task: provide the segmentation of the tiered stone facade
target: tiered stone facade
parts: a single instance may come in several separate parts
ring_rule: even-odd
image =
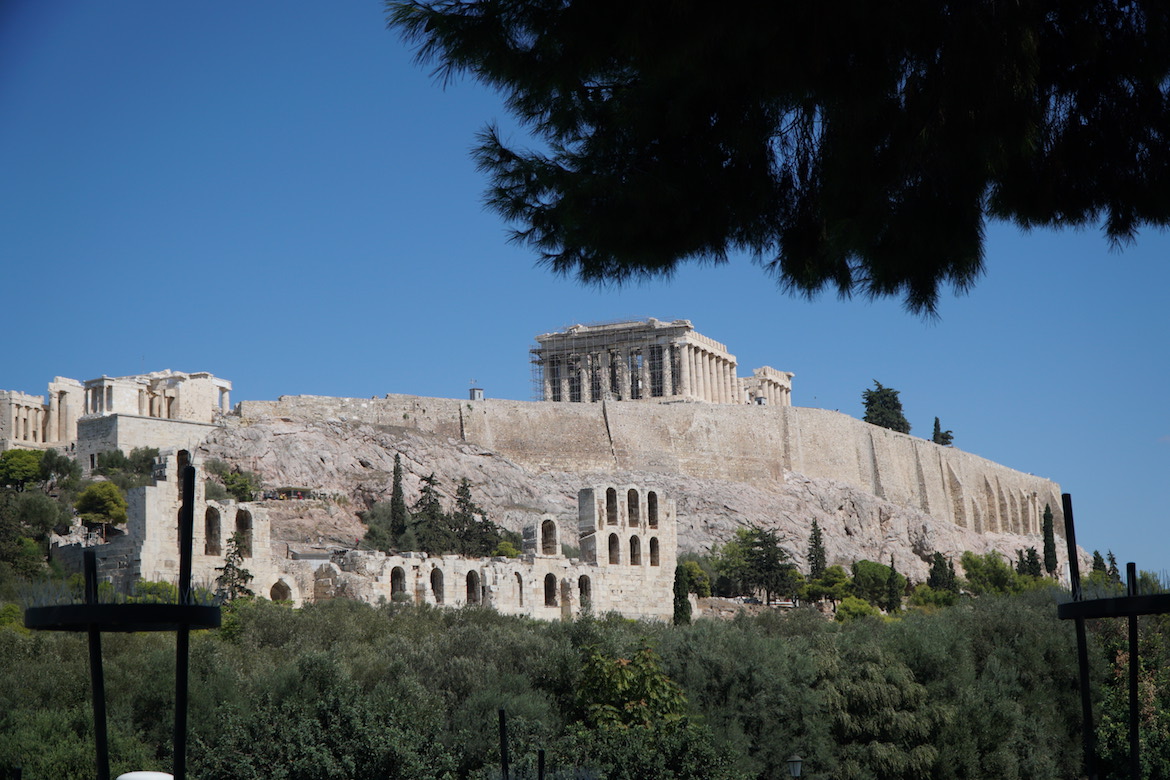
[[[674,504],[653,491],[632,486],[587,488],[580,492],[577,518],[544,517],[525,529],[524,553],[518,558],[476,558],[408,552],[396,554],[346,549],[297,553],[286,545],[282,555],[273,551],[269,518],[262,502],[208,501],[201,480],[196,481],[192,582],[213,591],[227,551],[227,540],[238,531],[243,539],[243,566],[255,577],[250,586],[260,596],[297,603],[343,598],[377,602],[381,599],[453,606],[480,604],[502,612],[552,620],[573,616],[589,609],[596,613],[617,612],[628,617],[663,619],[671,617],[673,577],[678,548]],[[191,458],[185,451],[164,453],[157,461],[152,485],[129,491],[127,528],[107,543],[92,537],[80,542],[57,537],[51,555],[69,570],[80,570],[84,548],[95,548],[100,576],[125,593],[139,580],[175,582],[178,574],[177,518],[182,501],[179,472]],[[574,526],[582,557],[572,559],[563,554],[562,545]]]
[[[231,383],[205,372],[187,373],[165,370],[160,372],[124,377],[102,377],[84,382],[56,376],[48,388],[48,398],[11,391],[0,391],[0,451],[13,448],[56,449],[75,455],[86,474],[95,467],[97,454],[116,449],[128,453],[136,447],[191,449],[205,438],[213,426],[216,415],[230,411]]]
[[[737,378],[736,359],[723,344],[698,333],[688,319],[665,322],[652,318],[647,320],[590,325],[575,325],[563,331],[537,336],[538,346],[531,350],[533,363],[538,372],[542,400],[559,402],[634,401],[672,401],[687,400],[726,404],[751,403],[790,405],[792,374],[767,367],[757,369],[750,380]]]

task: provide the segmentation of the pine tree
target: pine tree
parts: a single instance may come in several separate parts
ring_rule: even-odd
[[[403,489],[403,473],[400,453],[396,453],[394,463],[391,502],[390,531],[395,539],[404,533],[407,527],[409,519]]]
[[[1026,572],[1028,575],[1039,578],[1043,575],[1042,564],[1038,553],[1035,547],[1029,547],[1025,555]]]
[[[1053,515],[1050,506],[1046,504],[1043,516],[1043,557],[1044,569],[1050,576],[1055,575],[1058,565],[1054,528]]]
[[[822,577],[827,567],[827,558],[823,543],[823,537],[817,521],[814,518],[811,529],[807,557],[809,572],[809,578],[814,580]]]
[[[935,552],[932,557],[931,568],[926,584],[932,589],[942,591],[957,592],[957,585],[953,565],[940,552]]]
[[[422,480],[419,497],[411,508],[411,520],[408,530],[417,541],[417,548],[430,554],[438,554],[452,550],[455,545],[455,539],[450,526],[450,519],[443,511],[438,492],[439,481],[433,472]]]
[[[863,418],[865,422],[906,434],[910,433],[911,427],[904,415],[902,405],[899,399],[899,391],[885,387],[878,381],[874,380],[875,388],[863,390],[863,401],[865,408],[865,414]]]
[[[932,441],[937,444],[944,446],[951,446],[953,442],[953,434],[951,430],[942,431],[939,417],[934,417],[934,427],[932,437]]]
[[[1100,572],[1107,575],[1108,572],[1106,563],[1100,552],[1094,549],[1092,559],[1092,567],[1091,571],[1096,572]]]
[[[243,543],[243,536],[241,532],[236,532],[228,541],[224,563],[223,567],[216,567],[216,571],[222,572],[216,579],[218,590],[224,601],[229,603],[238,598],[254,596],[254,592],[247,587],[249,582],[255,578],[247,569],[242,567],[243,557],[241,550]]]
[[[1119,585],[1121,581],[1120,573],[1115,556],[1110,549],[1106,554],[1107,566],[1107,573],[1111,582]]]

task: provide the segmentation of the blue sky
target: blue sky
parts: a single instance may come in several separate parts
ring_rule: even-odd
[[[0,6],[0,300],[9,335],[0,364],[0,388],[42,393],[54,374],[82,379],[159,370],[209,371],[234,383],[234,399],[273,399],[282,394],[463,396],[473,379],[492,397],[531,399],[529,348],[535,335],[578,322],[647,317],[691,319],[699,331],[728,345],[744,372],[765,364],[795,373],[793,402],[861,416],[861,392],[876,380],[899,391],[914,434],[929,438],[936,415],[961,449],[1059,482],[1074,498],[1080,543],[1154,571],[1170,569],[1170,508],[1162,494],[1170,468],[1167,339],[1170,328],[1170,236],[1151,230],[1123,252],[1112,251],[1099,230],[1023,233],[1009,225],[989,225],[985,277],[968,296],[945,295],[936,322],[906,315],[897,301],[839,300],[831,293],[812,302],[785,296],[750,259],[688,268],[671,279],[616,290],[588,288],[538,268],[530,251],[507,244],[505,224],[481,207],[484,184],[469,156],[476,130],[495,120],[524,145],[496,95],[466,79],[442,89],[385,23],[375,0],[173,3],[146,0],[9,1]]]

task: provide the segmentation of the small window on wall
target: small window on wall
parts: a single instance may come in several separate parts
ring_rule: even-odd
[[[629,561],[630,565],[636,566],[641,564],[640,547],[640,539],[636,536],[632,536],[630,539],[630,550]]]
[[[606,490],[606,511],[607,523],[610,525],[618,525],[618,516],[617,493],[613,487]]]
[[[608,552],[609,556],[608,560],[609,564],[614,565],[620,563],[620,542],[619,537],[615,534],[610,534],[608,542]]]
[[[555,574],[549,573],[544,580],[544,588],[545,606],[554,607],[558,605],[557,596],[557,580]]]
[[[652,537],[649,542],[649,546],[650,566],[660,566],[659,541],[656,537]]]
[[[443,574],[441,570],[437,569],[433,569],[430,576],[432,591],[436,604],[444,604],[444,591]]]
[[[391,596],[392,600],[396,594],[406,592],[406,587],[405,572],[403,568],[397,566],[392,569],[391,576]]]
[[[636,489],[629,489],[627,496],[628,522],[629,526],[639,526],[641,521],[640,514],[639,496]]]
[[[291,587],[282,580],[278,580],[273,586],[270,591],[270,597],[272,601],[288,601],[292,599]]]
[[[650,491],[647,495],[647,504],[648,524],[650,528],[658,528],[658,498],[656,492]]]

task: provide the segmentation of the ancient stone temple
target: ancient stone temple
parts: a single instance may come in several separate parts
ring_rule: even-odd
[[[205,438],[214,425],[216,415],[230,411],[231,383],[206,372],[187,373],[166,370],[147,374],[122,377],[103,376],[83,382],[57,376],[48,386],[48,399],[15,391],[0,391],[0,451],[13,448],[55,449],[74,454],[86,473],[93,468],[98,454],[116,449],[129,453],[134,447],[192,448]]]
[[[536,336],[537,346],[531,351],[540,400],[562,402],[630,401],[700,401],[725,404],[750,403],[791,406],[791,374],[768,367],[756,369],[750,378],[738,378],[736,359],[723,344],[698,333],[688,319],[665,322],[652,318],[642,321],[628,321],[588,325],[574,325],[562,331]]]

